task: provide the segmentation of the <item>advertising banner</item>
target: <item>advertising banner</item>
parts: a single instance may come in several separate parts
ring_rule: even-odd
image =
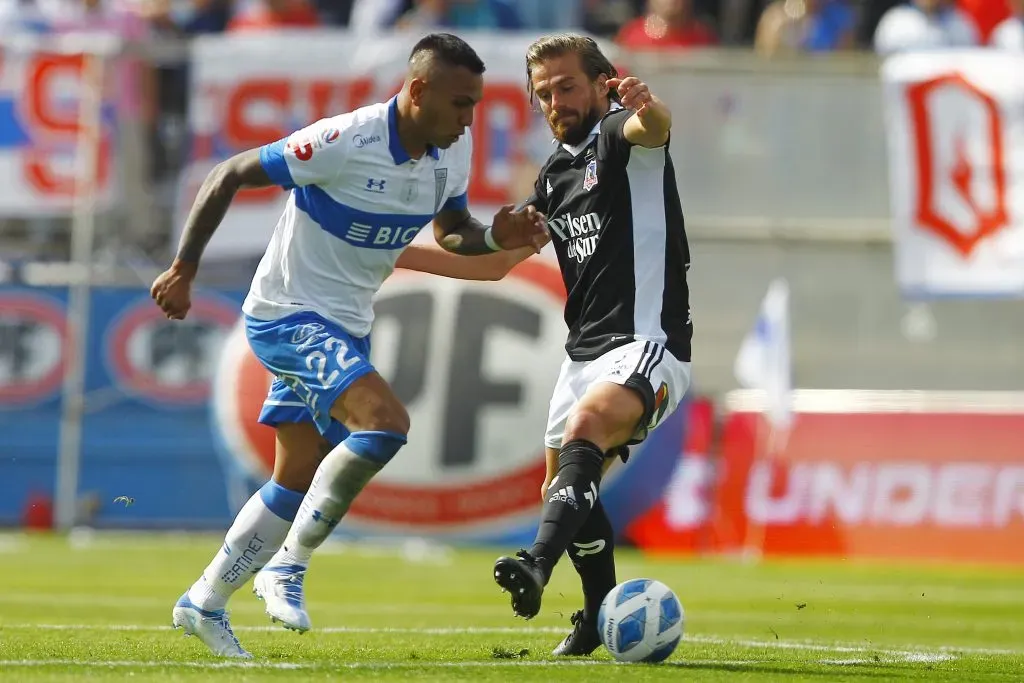
[[[720,552],[953,561],[980,563],[1024,563],[1024,550],[1018,541],[1024,531],[1024,404],[1023,394],[829,391],[797,391],[794,426],[786,442],[772,449],[759,409],[746,392],[737,392],[726,401],[729,408],[721,424],[720,447],[712,467],[693,472],[682,466],[666,494],[665,511],[631,530],[637,541],[654,550]],[[672,509],[693,514],[671,514]]]
[[[20,43],[15,49],[0,42],[0,177],[5,179],[0,185],[0,211],[5,216],[65,215],[72,207],[76,191],[77,151],[83,142],[81,108],[85,60],[81,54],[50,54]],[[101,119],[102,134],[98,143],[99,152],[95,169],[97,209],[107,207],[116,199],[115,148],[118,113],[116,102],[117,87],[112,76],[110,86],[105,89]]]
[[[995,50],[959,51],[900,54],[888,59],[881,70],[889,147],[891,213],[896,245],[896,275],[902,289],[907,296],[1024,296],[1024,88],[1020,77],[1024,70],[1024,55]]]

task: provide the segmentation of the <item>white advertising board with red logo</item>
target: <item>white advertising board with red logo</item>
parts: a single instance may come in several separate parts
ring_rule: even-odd
[[[0,210],[7,216],[23,216],[64,214],[72,207],[75,195],[82,185],[75,159],[83,138],[80,100],[84,89],[84,58],[82,54],[45,52],[42,42],[37,44],[10,36],[0,36],[0,176],[5,180],[0,185]],[[109,207],[117,198],[117,183],[115,146],[118,117],[117,104],[113,99],[116,89],[112,84],[104,94],[102,125],[95,174],[97,190],[95,198],[99,208]]]
[[[899,54],[884,62],[882,73],[888,141],[892,220],[896,244],[896,270],[901,289],[910,296],[1024,296],[1024,55],[988,50]]]

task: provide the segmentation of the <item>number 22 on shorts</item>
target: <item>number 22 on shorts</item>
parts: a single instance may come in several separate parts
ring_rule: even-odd
[[[306,354],[305,363],[307,369],[312,370],[316,369],[317,379],[323,387],[330,387],[336,382],[340,373],[338,369],[333,370],[330,375],[326,375],[327,355],[318,349]],[[341,371],[346,371],[361,361],[358,356],[348,357],[350,349],[344,341],[329,336],[324,343],[324,347],[329,353],[337,346],[338,348],[335,359]]]

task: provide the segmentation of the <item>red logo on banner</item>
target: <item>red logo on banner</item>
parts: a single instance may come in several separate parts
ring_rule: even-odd
[[[936,234],[964,257],[968,257],[979,242],[1008,226],[1006,165],[1004,160],[1002,123],[998,105],[993,98],[959,74],[948,74],[912,85],[906,90],[915,133],[914,143],[919,188],[916,210],[916,221],[924,228]],[[940,135],[949,135],[949,131],[935,124],[939,109],[934,99],[942,92],[959,94],[962,98],[959,108],[964,109],[964,100],[971,100],[982,108],[987,136],[983,159],[971,158],[965,137],[971,116],[963,115],[964,122],[955,124],[958,130],[950,141],[953,152],[952,163],[947,166],[937,160]],[[959,225],[939,207],[939,193],[944,181],[948,182],[966,204],[971,216],[971,224]],[[978,198],[976,190],[976,171],[990,169],[993,200],[985,202]],[[943,100],[942,110],[957,114],[949,100]]]

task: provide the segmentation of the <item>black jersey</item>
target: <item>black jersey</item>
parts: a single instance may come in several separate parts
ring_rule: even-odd
[[[623,136],[623,125],[632,112],[615,106],[595,127],[589,138],[571,150],[561,143],[539,172],[533,196],[527,201],[546,215],[567,293],[565,320],[570,332],[565,347],[571,360],[589,361],[636,339],[660,342],[680,361],[691,361],[691,327],[686,276],[690,257],[673,166],[667,146],[651,149],[632,145]]]

